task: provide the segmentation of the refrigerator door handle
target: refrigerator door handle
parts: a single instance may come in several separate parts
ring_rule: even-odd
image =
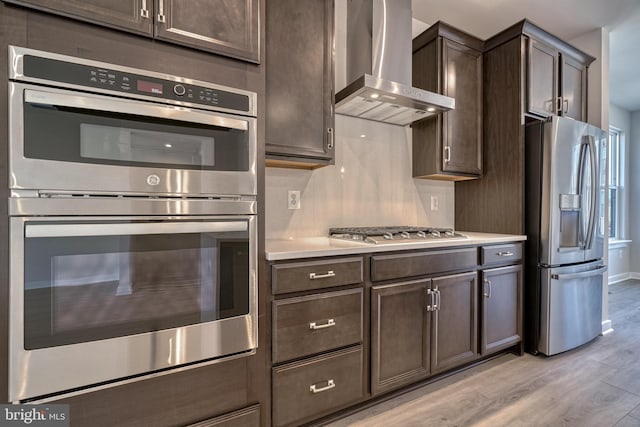
[[[555,280],[568,280],[598,275],[602,274],[607,271],[608,267],[604,265],[603,267],[593,270],[583,272],[566,274],[551,274],[551,278]]]
[[[591,173],[591,188],[590,207],[587,239],[585,245],[588,250],[592,248],[595,231],[596,223],[597,200],[597,196],[599,189],[597,188],[598,184],[598,175],[597,166],[598,168],[596,157],[597,155],[596,150],[595,139],[593,135],[587,135],[590,159]]]
[[[585,142],[584,137],[580,147],[577,180],[577,191],[580,198],[580,217],[579,222],[580,224],[579,229],[578,242],[581,248],[585,250],[588,231],[588,223],[585,222],[585,206],[583,205],[584,197],[583,193],[585,181],[585,166],[588,149],[588,141]]]

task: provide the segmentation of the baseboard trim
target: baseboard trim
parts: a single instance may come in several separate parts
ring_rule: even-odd
[[[622,282],[631,279],[640,280],[640,273],[634,272],[628,272],[626,273],[622,273],[614,275],[608,277],[608,284],[610,285]]]
[[[608,277],[608,283],[609,285],[621,282],[630,279],[632,273],[628,272],[626,273],[622,273],[613,275]]]
[[[603,321],[602,322],[602,335],[606,335],[614,331],[612,327],[612,323],[610,319]]]

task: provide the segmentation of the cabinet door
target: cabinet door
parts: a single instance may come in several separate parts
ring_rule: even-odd
[[[186,426],[187,427],[258,427],[260,424],[260,405],[257,404],[243,409],[219,416]]]
[[[477,272],[472,272],[441,277],[432,279],[432,289],[435,293],[435,299],[436,309],[432,312],[431,339],[431,370],[433,374],[458,366],[473,360],[477,357]]]
[[[266,18],[267,22],[266,33],[267,44],[266,67],[266,141],[267,165],[307,167],[311,168],[333,163],[333,123],[334,119],[333,106],[333,46],[334,4],[333,0],[302,2],[298,0],[267,1]]]
[[[443,65],[445,69],[443,73],[443,82],[444,94],[455,99],[456,106],[454,110],[443,113],[442,152],[442,170],[446,172],[480,175],[482,171],[482,53],[452,41],[443,38]]]
[[[191,0],[187,1],[169,0],[155,0],[155,37],[159,39],[174,42],[195,48],[252,62],[259,63],[259,0]]]
[[[429,317],[427,311],[429,280],[422,280],[374,287],[371,292],[372,297],[371,317],[371,388],[374,395],[417,381],[429,375]]]
[[[587,69],[585,65],[568,57],[565,55],[561,55],[562,77],[562,115],[573,118],[580,121],[587,121],[586,102],[587,80]]]
[[[123,0],[119,1],[107,0],[10,0],[9,3],[16,3],[26,6],[34,7],[38,9],[67,16],[94,23],[147,35],[152,36],[153,0]]]
[[[529,39],[528,60],[528,75],[527,94],[528,112],[545,117],[557,114],[559,109],[557,84],[558,80],[557,72],[558,68],[558,52],[553,48],[545,44],[533,39]]]
[[[482,272],[482,313],[481,354],[484,356],[511,346],[521,341],[522,337],[522,265],[517,265],[486,270]]]

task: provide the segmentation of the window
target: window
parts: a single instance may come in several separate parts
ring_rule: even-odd
[[[608,151],[606,155],[609,171],[607,179],[609,197],[607,209],[609,221],[608,226],[608,235],[610,239],[616,239],[621,238],[620,233],[619,221],[620,217],[620,192],[621,188],[620,175],[620,162],[621,140],[622,132],[614,128],[610,128],[609,137],[609,144]]]

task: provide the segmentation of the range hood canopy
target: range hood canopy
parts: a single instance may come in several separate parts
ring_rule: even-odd
[[[453,98],[411,86],[412,76],[411,0],[348,0],[347,21],[347,78],[351,83],[336,94],[336,113],[403,126],[430,116],[454,109],[455,103]]]

